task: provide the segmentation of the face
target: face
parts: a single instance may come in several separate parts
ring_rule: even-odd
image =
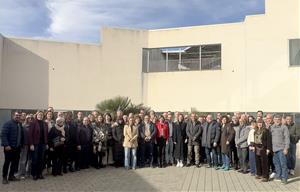
[[[251,123],[251,128],[254,129],[257,127],[257,124],[254,122]]]
[[[221,113],[217,113],[217,118],[220,119],[221,119]]]
[[[97,119],[99,123],[100,122],[103,122],[103,116],[101,115],[99,115]]]
[[[135,123],[138,124],[140,123],[140,118],[135,118]]]
[[[287,116],[286,118],[286,122],[289,126],[290,125],[293,123],[293,120],[291,116]]]
[[[226,118],[222,118],[222,124],[226,125],[225,124],[227,123],[227,119]]]
[[[53,118],[53,113],[52,112],[48,112],[46,117],[49,121],[50,120]]]
[[[98,117],[98,112],[97,111],[93,111],[92,114],[95,118]]]
[[[232,118],[231,119],[233,123],[237,123],[237,120],[236,116],[232,116]]]
[[[39,120],[43,120],[43,114],[44,113],[40,112],[38,113],[36,118]]]
[[[15,121],[20,122],[21,122],[21,114],[17,112],[15,112],[13,118]]]
[[[179,115],[178,118],[179,122],[182,122],[184,120],[184,116],[183,115]]]
[[[206,120],[208,123],[212,122],[212,115],[208,115],[206,119]]]
[[[133,120],[134,122],[133,118],[129,118],[128,123],[130,124],[128,125],[133,125]]]
[[[266,123],[270,125],[271,123],[272,125],[272,117],[269,113],[266,117]]]
[[[281,118],[274,118],[274,124],[276,125],[280,125],[281,123]]]
[[[172,115],[168,115],[167,119],[168,119],[169,122],[172,122]]]
[[[159,118],[160,123],[164,123],[164,118],[162,117]]]
[[[257,122],[257,127],[260,128],[264,127],[263,126],[263,123],[259,122],[258,124]]]
[[[58,117],[64,118],[64,113],[62,112],[58,112]]]
[[[21,119],[23,122],[26,118],[27,113],[26,115],[26,113],[22,113],[21,115]]]
[[[239,118],[239,123],[242,127],[245,123],[245,122],[242,118],[240,120]]]
[[[128,118],[127,115],[123,115],[123,118],[124,122],[127,122]]]
[[[83,125],[87,126],[89,122],[88,116],[87,118],[86,116],[83,120]]]
[[[108,115],[106,115],[105,118],[107,122],[110,122],[111,121],[111,117]]]
[[[123,112],[119,110],[117,112],[117,117],[119,117],[119,118],[123,116]]]
[[[83,117],[83,113],[82,112],[78,112],[77,114],[77,118],[81,120]]]
[[[144,118],[144,122],[147,123],[149,123],[150,119],[148,115],[147,114]]]
[[[95,121],[95,119],[94,115],[90,115],[89,117],[90,121],[93,121],[91,122]]]
[[[261,112],[257,112],[257,117],[261,117],[262,118],[263,117],[263,113]]]
[[[165,112],[162,114],[165,119],[167,118],[167,113]]]
[[[196,116],[193,112],[193,114],[191,114],[191,119],[194,123],[196,120]]]

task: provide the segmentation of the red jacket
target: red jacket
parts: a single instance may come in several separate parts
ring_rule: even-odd
[[[36,120],[32,123],[31,124],[29,128],[28,137],[28,145],[35,145],[39,144],[40,140],[40,128],[39,124],[37,120]],[[43,120],[44,126],[44,140],[45,144],[48,144],[48,127],[47,122],[46,124]]]
[[[157,131],[156,138],[159,138],[163,132],[164,138],[167,142],[169,138],[169,130],[168,125],[167,123],[161,124],[159,121],[158,123],[157,121],[156,126]]]

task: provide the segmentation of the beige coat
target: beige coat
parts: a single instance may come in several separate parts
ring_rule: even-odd
[[[129,125],[125,125],[124,128],[124,141],[123,146],[129,148],[137,148],[138,146],[138,140],[137,142],[138,136],[138,129],[134,124],[132,127],[132,131]]]

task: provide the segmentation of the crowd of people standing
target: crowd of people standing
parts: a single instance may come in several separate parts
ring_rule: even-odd
[[[264,115],[262,111],[258,111],[255,117],[237,112],[233,115],[217,113],[214,120],[212,113],[204,116],[193,113],[185,115],[179,112],[165,112],[158,116],[153,110],[148,113],[142,110],[137,114],[124,114],[120,109],[114,114],[107,113],[103,114],[94,111],[86,117],[82,112],[77,112],[77,117],[73,118],[73,112],[62,112],[54,113],[52,106],[46,111],[38,111],[34,114],[28,114],[15,111],[11,120],[5,123],[1,131],[1,138],[5,159],[3,167],[3,184],[7,184],[11,181],[17,181],[31,177],[35,180],[44,179],[43,172],[45,170],[55,176],[61,176],[69,172],[78,171],[92,167],[99,169],[108,166],[123,167],[127,170],[146,167],[161,168],[168,166],[175,166],[179,168],[194,166],[199,167],[204,166],[218,170],[227,171],[232,169],[244,174],[250,174],[262,182],[266,182],[272,179],[286,184],[288,180],[288,175],[295,175],[296,151],[296,145],[300,138],[300,130],[290,115],[283,117],[276,115],[268,114]]]

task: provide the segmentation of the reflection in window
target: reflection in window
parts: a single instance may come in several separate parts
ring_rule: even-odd
[[[143,72],[160,72],[183,71],[208,70],[221,69],[221,45],[216,45],[189,46],[179,47],[163,48],[143,49]]]
[[[300,66],[300,39],[292,39],[290,41],[289,39],[289,44],[290,60],[290,66]]]

